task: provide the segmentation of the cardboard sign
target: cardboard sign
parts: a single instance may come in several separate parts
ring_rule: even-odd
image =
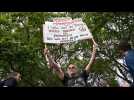
[[[48,22],[48,21],[43,24],[43,42],[46,43],[68,43],[76,41],[81,40],[92,38],[92,35],[87,26],[81,19],[76,19],[72,20],[69,18],[67,19],[54,19],[53,22]]]

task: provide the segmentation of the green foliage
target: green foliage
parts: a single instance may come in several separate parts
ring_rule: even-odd
[[[44,49],[42,26],[44,22],[50,20],[54,17],[60,17],[69,16],[73,18],[82,18],[87,25],[90,29],[95,39],[99,46],[99,51],[97,54],[98,60],[97,58],[91,69],[92,72],[104,74],[108,74],[110,77],[112,72],[108,69],[113,67],[112,63],[113,59],[111,58],[115,58],[119,57],[115,48],[116,44],[118,43],[120,39],[125,38],[129,40],[132,45],[134,44],[134,35],[133,31],[134,21],[134,13],[130,12],[115,12],[117,13],[109,12],[69,12],[63,13],[41,12],[1,12],[0,15],[0,71],[0,75],[2,79],[5,75],[12,70],[16,70],[21,72],[22,76],[22,80],[19,84],[19,86],[34,86],[32,87],[41,86],[62,86],[61,82],[60,82],[58,77],[51,71],[47,67],[46,62],[43,55],[43,47]],[[91,43],[87,40],[83,40],[85,41],[80,41],[72,44],[68,44],[69,46],[69,50],[65,49],[64,45],[60,45],[48,44],[48,47],[53,55],[55,60],[62,58],[65,53],[68,55],[67,63],[61,64],[66,67],[70,63],[75,63],[80,69],[85,67],[88,63],[90,59],[91,55]],[[81,60],[76,56],[80,55],[75,55],[77,51],[83,52],[83,60]],[[113,76],[116,74],[112,74],[113,77],[108,79],[111,79],[110,84],[115,83]],[[105,59],[98,55],[102,54],[106,57],[109,59]],[[115,84],[110,86],[116,86]]]

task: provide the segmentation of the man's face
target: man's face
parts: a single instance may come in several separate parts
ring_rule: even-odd
[[[72,76],[76,75],[76,74],[78,71],[77,66],[73,65],[75,64],[70,64],[67,69],[67,74],[68,72],[69,76],[73,77]]]
[[[16,77],[17,81],[20,81],[21,79],[21,75],[18,73]]]

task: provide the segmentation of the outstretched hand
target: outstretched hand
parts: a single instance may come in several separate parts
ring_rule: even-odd
[[[91,57],[89,62],[85,69],[88,74],[90,71],[91,66],[93,63],[95,59],[96,55],[96,50],[98,46],[99,45],[95,42],[94,38],[89,39],[91,40],[93,44],[93,48]]]

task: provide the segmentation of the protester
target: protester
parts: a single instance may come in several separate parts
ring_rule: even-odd
[[[64,85],[64,86],[69,87],[86,87],[87,85],[87,80],[90,70],[91,67],[95,59],[96,49],[97,44],[96,43],[93,38],[91,40],[93,44],[93,49],[91,58],[87,66],[80,72],[78,70],[77,66],[74,64],[69,64],[68,68],[67,66],[67,70],[65,73],[60,66],[53,60],[48,49],[46,47],[44,50],[44,54],[46,58],[47,62],[48,60],[48,65],[55,70],[59,77],[62,81]]]

